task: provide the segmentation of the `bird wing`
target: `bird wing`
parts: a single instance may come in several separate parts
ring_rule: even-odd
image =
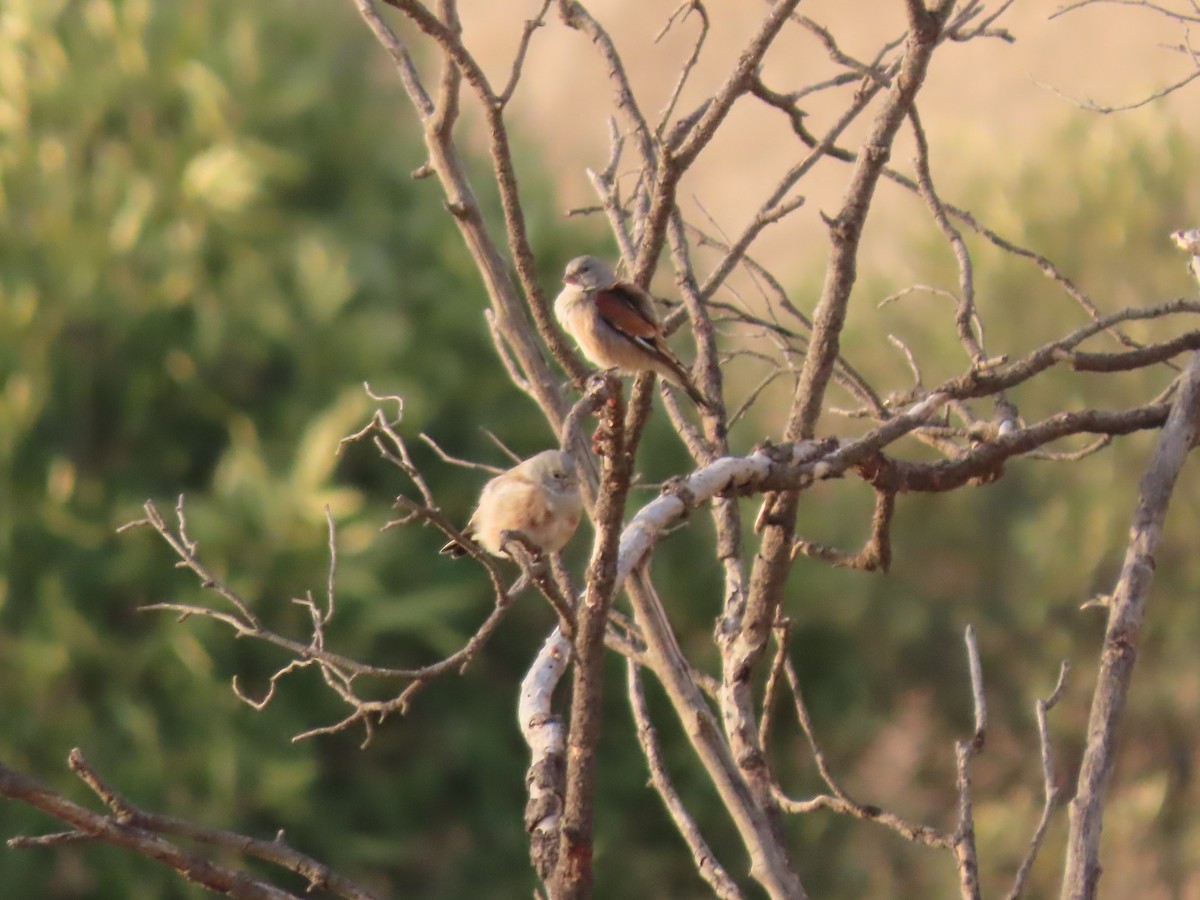
[[[484,512],[484,504],[487,503],[486,522],[476,524],[485,524],[488,531],[480,536],[485,543],[492,542],[500,549],[504,530],[523,532],[534,544],[541,546],[544,539],[542,532],[554,516],[554,510],[550,506],[545,489],[534,481],[510,471],[505,477],[492,483],[480,503],[480,512]]]
[[[463,534],[478,542],[487,540],[486,536],[481,537],[479,532],[481,524],[490,522],[503,521],[503,510],[528,501],[522,495],[530,493],[534,487],[528,480],[510,471],[488,481],[483,487],[475,510],[463,530]],[[466,550],[454,540],[444,545],[439,551],[457,558],[466,555]]]
[[[594,300],[600,319],[615,331],[623,335],[668,368],[676,381],[699,406],[710,409],[710,404],[692,383],[690,373],[666,343],[655,314],[650,296],[644,291],[634,285],[619,282],[611,288],[594,292]]]
[[[493,479],[486,484],[481,494],[479,505],[480,510],[487,504],[494,506],[523,502],[527,496],[536,494],[536,485],[522,473],[510,470],[501,476]]]
[[[647,295],[635,287],[618,283],[611,288],[594,292],[596,307],[602,319],[614,329],[631,337],[645,341],[653,341],[660,336],[660,328]]]

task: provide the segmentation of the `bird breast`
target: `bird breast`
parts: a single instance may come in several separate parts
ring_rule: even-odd
[[[624,372],[633,373],[654,368],[653,363],[647,361],[645,354],[629,337],[623,335],[606,323],[597,310],[594,300],[587,292],[568,285],[555,300],[555,314],[563,328],[572,335],[585,356],[594,364],[604,368],[616,368]]]

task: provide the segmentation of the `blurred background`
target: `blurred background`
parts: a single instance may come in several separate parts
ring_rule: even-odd
[[[280,631],[305,635],[305,615],[290,600],[324,587],[327,505],[338,522],[338,611],[329,637],[334,650],[389,666],[421,665],[457,648],[491,608],[483,572],[436,555],[439,536],[419,528],[379,531],[404,480],[368,447],[334,450],[373,410],[361,384],[405,397],[404,431],[447,513],[466,519],[484,476],[440,463],[414,436],[425,430],[455,454],[504,465],[483,427],[524,455],[554,441],[538,412],[506,379],[487,338],[482,288],[433,182],[407,177],[423,160],[420,135],[388,61],[346,2],[154,4],[146,0],[6,0],[0,25],[0,759],[94,806],[64,763],[74,745],[137,805],[266,838],[284,828],[291,844],[392,897],[528,897],[534,886],[522,821],[526,753],[515,723],[516,686],[554,619],[542,603],[524,597],[468,672],[430,686],[364,750],[359,731],[292,744],[293,734],[339,719],[344,709],[311,672],[291,678],[262,713],[232,696],[231,677],[257,692],[285,658],[208,622],[138,612],[143,603],[207,599],[151,531],[114,534],[150,498],[168,511],[182,492],[203,559]],[[954,741],[972,728],[961,628],[977,628],[992,719],[974,783],[981,866],[989,894],[1006,890],[1039,814],[1042,788],[1033,710],[1068,658],[1074,667],[1066,696],[1050,718],[1059,780],[1070,793],[1081,747],[1104,616],[1077,606],[1114,582],[1152,435],[1137,435],[1077,464],[1013,460],[1001,482],[951,495],[900,498],[892,574],[867,576],[801,560],[788,588],[796,660],[826,753],[854,797],[947,830],[954,825]],[[1118,118],[1079,112],[1036,81],[1109,103],[1129,102],[1179,76],[1157,19],[1088,11],[1067,25],[1024,7],[1007,20],[1019,41],[947,48],[935,61],[922,105],[941,194],[1057,262],[1108,310],[1196,293],[1167,231],[1200,223],[1195,92]],[[1196,540],[1200,477],[1186,469],[1167,527],[1105,827],[1105,896],[1200,898],[1197,754],[1200,738]],[[586,42],[554,21],[536,40],[512,116],[524,196],[545,285],[553,290],[565,259],[589,249],[612,254],[599,224],[564,217],[567,206],[591,202],[582,170],[607,159],[603,71],[580,51]],[[964,368],[945,300],[920,293],[879,310],[878,301],[915,282],[953,287],[953,259],[917,201],[885,185],[867,231],[845,353],[879,384],[904,390],[911,378],[888,333],[911,344],[931,384]],[[599,770],[597,897],[690,898],[707,894],[646,779],[614,659]],[[792,823],[796,862],[813,897],[956,897],[953,860],[869,825],[818,813]],[[103,846],[0,852],[4,896],[50,898],[202,897],[161,866]],[[735,234],[795,151],[775,117],[741,108],[685,197]],[[973,241],[989,351],[1018,354],[1080,325],[1082,314],[1034,268]],[[686,649],[706,664],[721,598],[716,566],[701,566],[711,529],[700,515],[657,552],[655,569]],[[767,236],[762,257],[809,310],[820,288],[825,247],[819,212],[837,202],[848,170],[833,162],[802,187],[810,204]],[[674,3],[597,2],[652,109],[669,91],[691,23],[652,43]],[[1165,368],[1113,378],[1055,372],[1014,393],[1027,419],[1090,405],[1118,408],[1151,398],[1173,375]],[[724,863],[739,877],[746,869],[735,835],[660,695],[649,687],[673,773]],[[852,548],[868,534],[871,492],[850,480],[817,486],[802,503],[801,534]],[[901,26],[898,2],[872,2],[869,23],[845,4],[812,2],[810,10],[864,57]],[[526,10],[466,3],[467,42],[481,41],[489,72],[504,72]],[[755,23],[739,4],[714,5],[713,61],[698,74],[692,102],[715,82]],[[819,789],[802,737],[782,714],[775,763],[793,796]],[[647,478],[663,478],[688,466],[677,440],[658,422],[641,454]],[[779,90],[815,76],[823,57],[805,52],[773,52],[763,77]],[[1066,809],[1055,816],[1030,896],[1056,893]],[[58,829],[46,816],[0,801],[0,837]],[[779,431],[782,394],[735,435],[740,449]],[[733,392],[746,391],[758,376],[732,369]],[[1181,330],[1178,324],[1129,329],[1138,338]],[[827,415],[826,434],[857,427]],[[568,113],[597,103],[595,120]],[[468,118],[466,146],[481,147]],[[569,552],[582,565],[587,538]]]

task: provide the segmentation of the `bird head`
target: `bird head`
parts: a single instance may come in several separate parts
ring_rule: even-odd
[[[599,290],[611,287],[615,282],[615,276],[611,268],[601,260],[592,256],[581,256],[574,259],[567,265],[563,278],[564,283],[588,290]]]
[[[1190,229],[1173,231],[1170,236],[1177,246],[1185,251],[1194,255],[1200,255],[1200,228],[1194,228]]]
[[[532,457],[524,463],[529,469],[529,476],[549,490],[561,493],[568,493],[578,490],[578,481],[572,459],[568,454],[558,450],[547,450]]]

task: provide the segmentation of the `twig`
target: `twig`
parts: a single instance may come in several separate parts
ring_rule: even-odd
[[[685,19],[694,11],[700,20],[700,28],[688,57],[684,63],[668,100],[660,116],[658,125],[655,130],[656,135],[661,142],[665,130],[682,92],[699,58],[709,31],[710,23],[707,11],[701,0],[683,0],[654,39],[656,44],[662,39],[677,19]]]
[[[493,475],[498,475],[505,471],[504,468],[476,462],[453,456],[443,449],[431,436],[423,432],[417,436],[432,448],[439,458],[445,462],[464,468],[487,472]]]
[[[872,533],[864,547],[855,555],[800,538],[795,539],[792,551],[793,558],[798,554],[827,561],[835,566],[870,571],[889,571],[891,559],[890,527],[895,508],[895,491],[876,489],[875,508],[872,518]]]
[[[526,20],[517,50],[515,54],[508,83],[498,96],[497,101],[501,107],[506,106],[514,94],[522,72],[527,52],[534,32],[545,25],[545,17],[550,5],[553,0],[544,0],[537,15],[532,19]]]
[[[637,736],[649,769],[651,783],[662,800],[691,853],[697,871],[711,887],[715,895],[726,900],[741,900],[742,894],[710,849],[670,780],[643,693],[638,665],[633,660],[626,660],[628,694],[636,725]]]
[[[1040,743],[1044,796],[1043,810],[1028,850],[1017,871],[1012,889],[1006,896],[1006,900],[1019,900],[1042,844],[1061,791],[1055,777],[1047,717],[1048,712],[1059,702],[1065,689],[1070,666],[1067,661],[1062,661],[1057,683],[1049,696],[1036,702],[1035,711]]]
[[[141,811],[107,786],[75,749],[70,754],[70,766],[114,812],[110,815],[99,814],[79,805],[22,774],[0,763],[0,794],[31,805],[71,825],[76,831],[39,838],[13,838],[8,844],[15,847],[53,846],[93,839],[118,846],[172,867],[183,877],[214,892],[243,900],[295,900],[299,898],[250,873],[225,867],[163,839],[159,834],[172,834],[225,850],[244,853],[273,863],[305,877],[311,888],[321,888],[348,900],[373,900],[375,895],[283,843],[282,839],[264,841],[222,830],[203,827],[177,819]]]

